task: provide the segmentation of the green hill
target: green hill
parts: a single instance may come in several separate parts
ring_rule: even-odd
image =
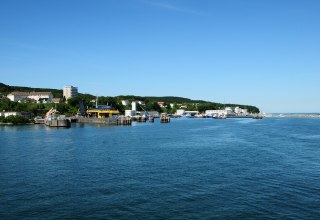
[[[113,97],[109,97],[114,100],[118,100],[118,102],[121,100],[127,100],[132,101],[137,100],[147,102],[145,103],[163,102],[168,103],[183,104],[188,106],[188,109],[197,110],[201,112],[210,109],[224,109],[226,106],[233,107],[239,106],[241,108],[246,109],[250,112],[255,113],[259,113],[259,109],[257,107],[250,105],[228,104],[217,103],[201,100],[194,100],[186,98],[181,97],[169,96],[158,97],[152,96],[145,96],[123,95]],[[6,95],[14,91],[27,92],[45,92],[43,91],[51,92],[55,98],[62,98],[63,94],[63,91],[58,89],[40,88],[36,88],[16,86],[11,86],[1,83],[0,84],[0,95]],[[78,99],[84,99],[88,102],[96,97],[89,94],[81,94],[80,92]],[[108,97],[100,97],[101,100],[108,100]]]
[[[20,86],[11,86],[1,83],[0,84],[0,94],[2,95],[6,95],[10,93],[15,91],[20,92],[51,92],[55,98],[62,98],[63,94],[63,90],[61,89],[62,90],[57,89],[41,88],[22,87]]]

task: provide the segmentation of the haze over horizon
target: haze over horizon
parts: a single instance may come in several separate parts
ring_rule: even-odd
[[[79,92],[109,96],[126,95],[149,96],[176,96],[225,103],[233,103],[257,106],[263,112],[320,112],[319,94],[320,70],[319,56],[320,42],[320,1],[284,0],[280,1],[272,0],[255,1],[251,0],[228,0],[224,1],[210,0],[180,0],[164,1],[138,0],[109,1],[56,0],[40,1],[6,0],[0,2],[0,81],[9,85],[61,89],[66,85],[78,86]]]

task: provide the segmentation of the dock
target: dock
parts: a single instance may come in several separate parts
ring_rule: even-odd
[[[71,121],[67,119],[62,119],[56,118],[58,119],[45,120],[45,122],[44,122],[46,126],[53,127],[71,127]]]
[[[170,118],[166,113],[162,113],[160,116],[160,123],[170,123]]]
[[[123,125],[131,125],[132,123],[132,121],[130,117],[120,116],[121,117],[104,118],[100,118],[90,117],[92,118],[84,117],[80,117],[76,119],[76,122],[79,123],[99,124],[110,125],[110,126]]]

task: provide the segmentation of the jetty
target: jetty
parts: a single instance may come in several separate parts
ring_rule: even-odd
[[[51,108],[46,114],[44,121],[44,124],[49,127],[71,127],[71,121],[68,119],[63,115],[59,115],[57,110],[53,108]]]
[[[166,113],[162,113],[160,116],[160,123],[170,123],[170,118]]]
[[[120,117],[97,118],[93,117],[80,117],[76,118],[76,122],[79,123],[100,124],[113,126],[120,125],[131,125],[132,123],[132,121],[130,117],[123,116],[119,116]]]

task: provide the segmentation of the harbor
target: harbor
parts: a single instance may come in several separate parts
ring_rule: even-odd
[[[100,124],[84,123],[72,123],[71,129],[54,129],[44,125],[10,126],[0,126],[1,150],[0,158],[2,170],[1,174],[2,186],[2,207],[7,211],[3,219],[14,216],[18,218],[38,218],[45,219],[48,215],[55,219],[62,219],[66,216],[75,216],[80,212],[82,218],[92,218],[111,219],[115,216],[134,216],[138,219],[153,219],[156,212],[162,219],[169,219],[177,213],[183,217],[186,209],[193,218],[201,219],[222,217],[227,219],[230,215],[236,216],[268,207],[266,214],[272,212],[276,219],[285,210],[299,209],[297,216],[306,219],[312,214],[316,215],[320,214],[316,206],[320,184],[317,178],[319,171],[319,120],[304,118],[269,118],[259,121],[251,119],[236,119],[216,120],[209,118],[171,118],[171,124],[160,123],[157,117],[154,123],[147,123],[132,122],[132,126],[104,126]],[[283,202],[282,198],[272,196],[262,197],[261,186],[274,194],[287,196],[285,208],[279,208],[277,204]],[[218,207],[218,212],[199,212],[199,208]],[[120,202],[113,197],[120,198],[122,208],[115,208]],[[241,209],[231,204],[235,202],[241,204]],[[29,212],[19,212],[23,209],[30,210]],[[15,194],[19,185],[19,195]],[[190,198],[194,199],[195,203],[190,203]],[[295,193],[298,188],[300,193]],[[51,204],[48,210],[43,212]]]
[[[199,119],[203,118],[218,119],[249,119],[278,118],[320,118],[320,114],[316,113],[293,113],[289,114],[283,113],[261,113],[259,109],[253,106],[246,106],[230,104],[230,106],[223,104],[203,104],[204,108],[198,103],[189,104],[185,103],[156,101],[151,102],[144,98],[140,97],[130,97],[130,100],[122,98],[116,99],[112,98],[88,96],[86,99],[79,97],[78,88],[73,86],[67,86],[62,89],[64,100],[57,98],[49,91],[39,92],[12,92],[8,94],[0,100],[7,102],[10,105],[24,106],[23,111],[4,111],[0,112],[0,124],[5,125],[38,124],[44,124],[49,127],[56,128],[63,127],[70,128],[72,123],[91,124],[99,124],[109,126],[129,126],[135,123],[171,123],[173,119],[181,118],[184,119]],[[42,107],[41,111],[35,114],[27,111],[28,106]],[[182,98],[174,98],[168,101],[185,100]],[[65,111],[72,108],[72,112]]]

